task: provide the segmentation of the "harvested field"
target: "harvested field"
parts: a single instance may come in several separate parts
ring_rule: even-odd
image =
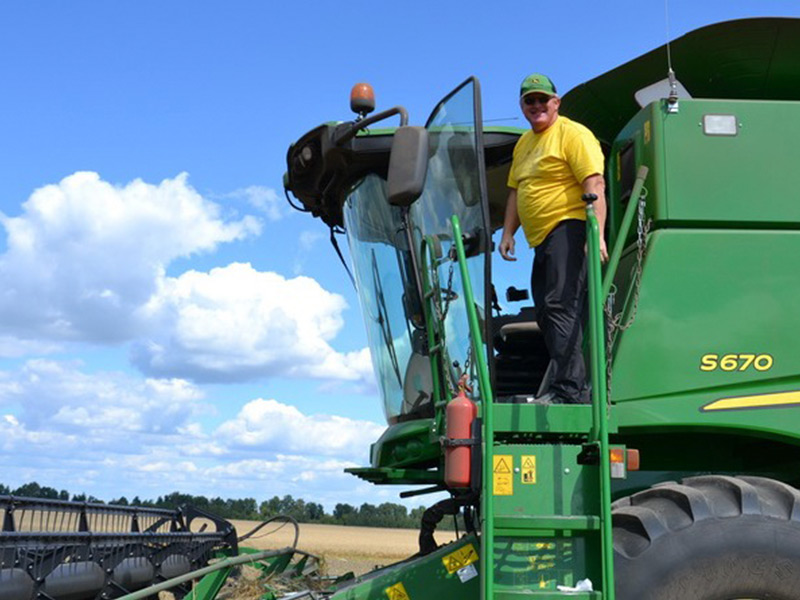
[[[336,575],[352,571],[358,575],[371,570],[377,565],[387,565],[411,556],[418,551],[418,531],[409,529],[392,529],[311,524],[301,524],[298,548],[323,557],[329,574]],[[288,525],[271,534],[247,540],[244,545],[258,549],[275,549],[291,545],[294,534],[294,528]],[[240,537],[259,523],[257,521],[232,521]],[[435,538],[440,545],[455,539],[454,533],[450,531],[436,532]],[[274,530],[280,524],[271,524],[255,535],[260,536],[265,532]]]

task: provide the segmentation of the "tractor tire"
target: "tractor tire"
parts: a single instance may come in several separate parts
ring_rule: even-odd
[[[778,481],[757,477],[699,476],[661,484],[618,501],[613,504],[613,534],[615,553],[616,599],[621,600],[797,600],[800,596],[800,491]]]

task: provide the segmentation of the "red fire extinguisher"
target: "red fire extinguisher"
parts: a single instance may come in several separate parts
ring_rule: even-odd
[[[471,463],[474,441],[472,437],[472,425],[477,416],[477,407],[466,395],[466,383],[465,378],[459,383],[459,394],[446,405],[446,434],[444,442],[445,448],[445,482],[448,487],[455,488],[464,488],[470,486]]]

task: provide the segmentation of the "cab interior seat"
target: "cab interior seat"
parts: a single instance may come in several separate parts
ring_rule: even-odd
[[[513,315],[502,315],[493,318],[492,322],[494,358],[494,369],[496,396],[498,402],[524,401],[520,398],[533,396],[537,391],[546,371],[550,358],[546,348],[541,330],[536,322],[535,307],[528,307]]]

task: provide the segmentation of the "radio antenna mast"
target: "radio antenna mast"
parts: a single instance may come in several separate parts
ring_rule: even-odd
[[[667,99],[667,111],[670,113],[677,113],[679,108],[678,103],[678,91],[676,75],[673,69],[671,57],[671,40],[670,31],[669,8],[669,0],[665,0],[664,6],[665,10],[666,47],[668,70],[668,78],[670,89],[669,95]]]

